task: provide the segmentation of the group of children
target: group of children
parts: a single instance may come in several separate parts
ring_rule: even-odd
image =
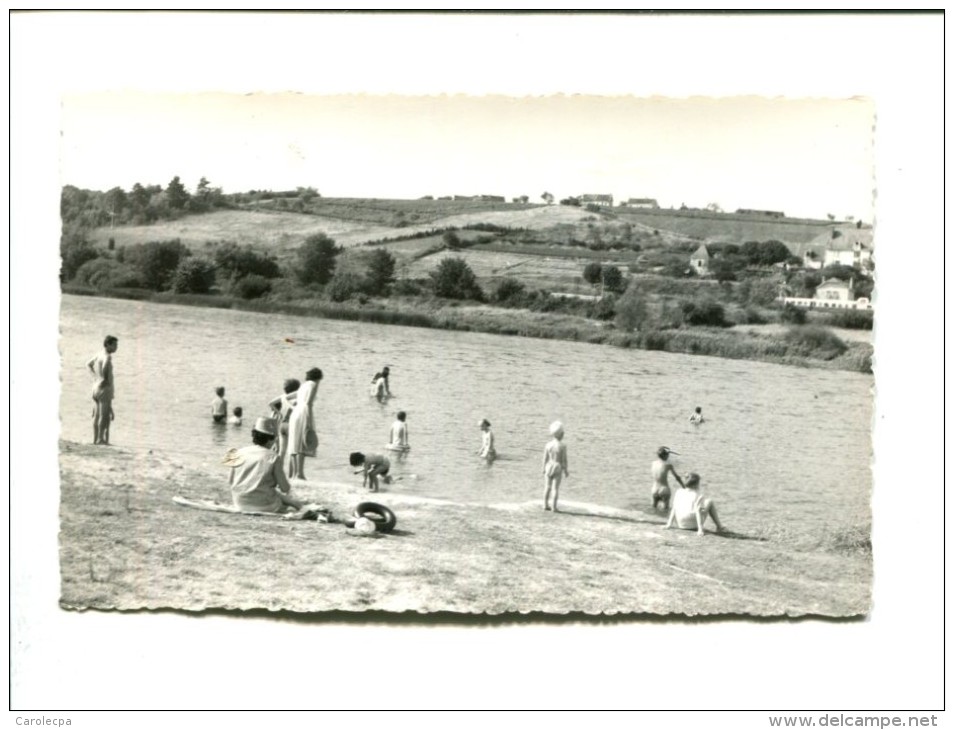
[[[714,502],[699,492],[700,476],[693,472],[683,481],[667,458],[676,451],[664,446],[659,448],[651,469],[653,480],[651,495],[653,510],[662,509],[670,512],[665,528],[695,529],[700,536],[704,534],[704,524],[711,517],[718,533],[723,530]],[[550,440],[545,444],[542,464],[544,480],[543,507],[545,511],[558,512],[559,490],[564,477],[569,477],[567,447],[564,442],[565,428],[559,420],[550,425]],[[269,402],[273,415],[275,438],[271,448],[278,453],[280,462],[284,463],[289,444],[289,426],[301,388],[301,382],[293,378],[285,381],[282,395]],[[390,474],[391,462],[387,455],[375,453],[356,452],[349,454],[349,463],[363,478],[363,487],[373,492],[379,491],[381,482],[389,485],[394,480]],[[398,411],[389,432],[388,450],[404,455],[410,450],[406,411]],[[491,464],[497,455],[490,421],[483,417],[478,423],[481,433],[481,445],[477,455]],[[382,403],[391,395],[389,385],[389,368],[385,367],[372,378],[372,396]],[[228,410],[224,387],[218,387],[212,406],[213,422],[222,423]],[[307,447],[294,450],[287,476],[304,479],[302,456],[307,455]],[[702,408],[698,406],[688,420],[695,426],[703,423]],[[242,421],[242,408],[236,407],[229,422],[239,426]],[[670,473],[681,487],[673,494],[668,482]]]
[[[211,409],[211,413],[213,422],[218,424],[225,423],[228,410],[228,402],[225,398],[225,388],[221,386],[215,388],[215,397],[212,402]],[[228,418],[228,425],[241,426],[243,421],[243,409],[239,406],[233,407],[232,416]]]

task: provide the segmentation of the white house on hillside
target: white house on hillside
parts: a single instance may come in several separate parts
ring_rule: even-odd
[[[826,301],[836,301],[845,302],[855,300],[854,292],[853,279],[846,282],[835,278],[831,278],[826,280],[816,288],[814,299]]]
[[[583,207],[589,204],[609,207],[613,207],[613,195],[609,194],[585,194],[580,197],[580,202]]]
[[[707,246],[704,242],[690,257],[689,267],[694,273],[700,276],[704,276],[709,274],[709,263],[711,259],[711,255]]]
[[[855,298],[853,279],[846,282],[835,278],[831,278],[824,281],[817,287],[813,298],[805,298],[780,296],[779,299],[783,302],[802,307],[822,309],[828,308],[843,309],[858,309],[871,310],[872,306],[868,298]]]
[[[852,266],[865,273],[869,272],[872,268],[873,234],[872,229],[853,226],[836,226],[817,237],[808,244],[808,250],[823,251],[822,266],[841,265]]]

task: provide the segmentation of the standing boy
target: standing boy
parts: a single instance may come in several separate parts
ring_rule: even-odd
[[[661,502],[664,510],[668,510],[670,506],[671,490],[668,481],[668,476],[670,472],[680,485],[684,486],[683,482],[668,459],[669,455],[674,452],[664,445],[657,450],[657,459],[652,462],[652,469],[653,483],[651,494],[653,509],[657,509],[657,504]]]

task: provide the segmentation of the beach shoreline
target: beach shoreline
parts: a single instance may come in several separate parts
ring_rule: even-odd
[[[162,450],[127,449],[61,441],[60,605],[67,609],[282,610],[311,613],[370,611],[501,615],[515,613],[699,616],[861,616],[870,611],[872,568],[870,549],[811,549],[771,538],[735,533],[698,537],[693,531],[663,530],[665,516],[567,501],[556,515],[533,502],[476,505],[389,492],[371,494],[354,485],[294,481],[294,493],[330,508],[334,521],[328,524],[201,511],[178,506],[171,500],[176,494],[228,503],[227,475],[184,467]],[[394,533],[361,537],[340,523],[361,500],[389,505],[398,517]]]
[[[855,337],[846,340],[847,350],[832,358],[831,353],[805,354],[805,347],[797,342],[790,344],[776,332],[765,334],[750,326],[724,328],[700,327],[624,332],[606,323],[578,316],[490,306],[427,303],[390,299],[387,307],[372,300],[358,305],[315,300],[285,301],[246,300],[224,295],[197,295],[141,290],[98,290],[71,284],[62,284],[62,294],[135,300],[158,304],[216,308],[267,314],[274,313],[298,316],[534,338],[573,341],[630,349],[664,351],[677,354],[700,355],[798,367],[848,371],[872,374],[873,345]]]

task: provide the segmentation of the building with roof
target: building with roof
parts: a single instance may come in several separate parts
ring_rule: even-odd
[[[707,245],[704,243],[690,256],[689,267],[696,275],[703,276],[710,274],[709,263],[712,257]]]
[[[829,278],[817,286],[813,298],[779,296],[779,299],[784,303],[812,309],[854,309],[871,310],[872,306],[869,299],[864,297],[856,298],[853,279],[846,282],[835,278]]]
[[[579,197],[581,206],[585,206],[591,204],[601,206],[612,207],[614,199],[612,194],[585,194]]]
[[[852,266],[864,273],[872,271],[873,243],[873,232],[871,228],[859,228],[855,226],[835,226],[812,240],[808,245],[808,250],[823,251],[822,266],[826,267],[836,265]]]

